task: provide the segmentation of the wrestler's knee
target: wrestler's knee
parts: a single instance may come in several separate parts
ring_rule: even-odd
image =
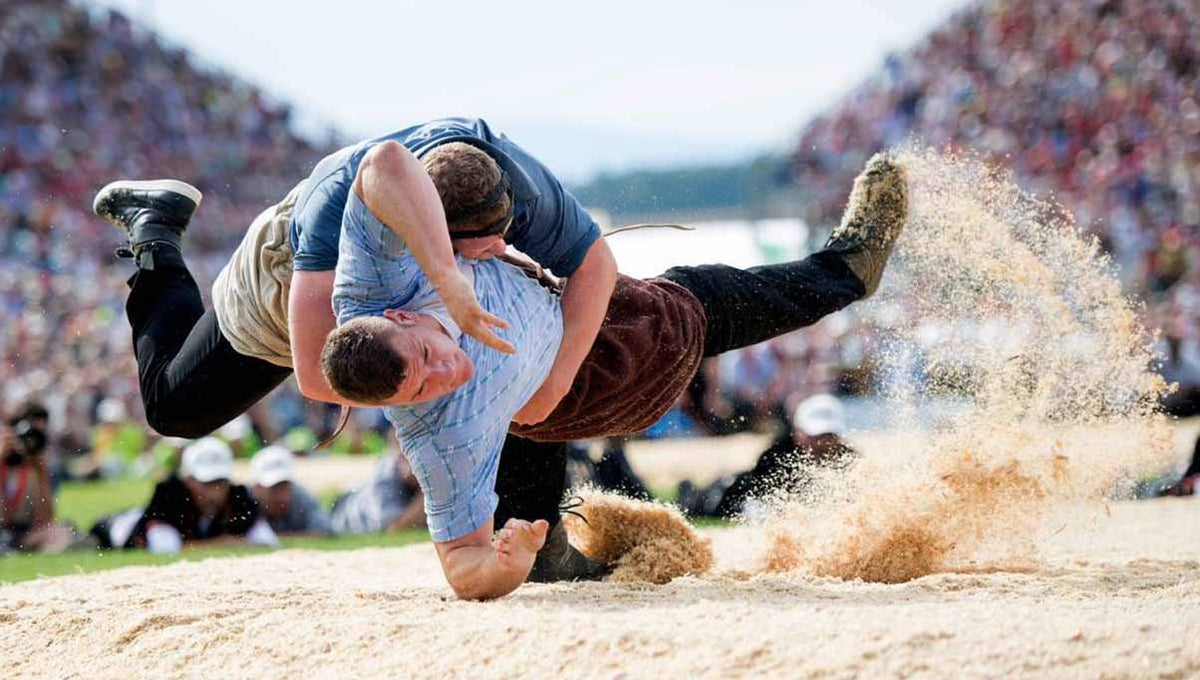
[[[144,400],[144,404],[147,423],[157,432],[163,436],[194,439],[206,436],[219,426],[212,423],[211,419],[198,416],[196,405],[192,404],[189,409],[180,404],[173,404],[169,402]]]

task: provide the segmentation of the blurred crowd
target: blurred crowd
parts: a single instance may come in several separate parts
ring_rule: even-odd
[[[115,177],[183,177],[207,194],[188,237],[187,258],[204,292],[257,212],[280,199],[337,140],[315,143],[296,134],[290,108],[228,74],[204,65],[115,12],[61,0],[9,0],[0,4],[0,312],[0,413],[21,415],[34,400],[45,410],[46,476],[57,479],[152,473],[182,444],[161,442],[145,428],[124,308],[130,265],[111,257],[120,236],[89,210],[93,192]],[[1148,300],[1148,322],[1161,330],[1166,375],[1182,385],[1168,407],[1181,416],[1200,413],[1200,24],[1193,7],[1181,0],[1006,0],[970,5],[905,53],[891,55],[879,72],[800,132],[792,173],[811,225],[837,221],[852,179],[871,153],[910,139],[985,153],[1017,171],[1023,185],[1061,200],[1112,256],[1129,290]],[[811,328],[706,362],[684,399],[648,436],[717,435],[750,430],[788,432],[798,405],[814,394],[867,394],[875,383],[873,336],[850,312],[836,314]],[[222,433],[236,455],[249,455],[275,440],[303,452],[335,426],[336,410],[303,400],[290,382]],[[386,429],[377,411],[356,411],[338,446],[348,450],[384,450]]]
[[[52,451],[80,455],[96,445],[97,427],[142,422],[136,370],[123,308],[130,265],[111,256],[121,241],[115,229],[90,214],[91,196],[104,184],[116,178],[185,177],[205,192],[205,203],[188,235],[188,260],[204,292],[256,213],[280,199],[333,142],[319,149],[293,132],[289,107],[271,101],[264,93],[225,73],[198,64],[185,50],[167,45],[116,12],[59,0],[10,0],[0,4],[0,311],[0,412],[36,397],[49,409]],[[309,414],[293,389],[271,412],[275,430],[305,422],[319,429],[327,415],[320,410]]]
[[[297,473],[295,453],[283,443],[261,447],[250,460],[249,475],[235,479],[234,458],[239,441],[230,442],[221,436],[209,436],[192,442],[172,442],[148,499],[135,496],[106,499],[104,506],[113,510],[82,527],[59,514],[53,475],[46,452],[47,411],[32,403],[0,424],[0,557],[13,552],[61,552],[67,550],[118,549],[146,549],[156,553],[173,554],[187,546],[242,544],[275,548],[283,537],[370,534],[421,528],[425,522],[423,495],[410,467],[394,446],[376,461],[373,474],[348,491],[322,500],[302,484]]]
[[[837,220],[852,178],[875,151],[911,140],[982,153],[1013,169],[1024,187],[1053,196],[1073,212],[1080,226],[1095,236],[1117,264],[1126,288],[1148,302],[1147,325],[1161,329],[1166,375],[1182,386],[1167,406],[1178,415],[1200,414],[1200,21],[1194,4],[1179,0],[1007,0],[974,4],[959,12],[907,52],[891,55],[878,73],[801,131],[794,155],[793,177],[805,200],[809,224],[826,224]]]

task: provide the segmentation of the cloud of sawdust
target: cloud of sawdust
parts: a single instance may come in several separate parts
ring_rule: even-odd
[[[766,527],[769,539],[761,567],[767,571],[800,570],[820,575],[892,583],[942,571],[1025,569],[1036,563],[1039,532],[1067,503],[1105,498],[1119,480],[1164,467],[1171,455],[1170,433],[1155,404],[1167,387],[1153,369],[1152,340],[1093,239],[1084,238],[1064,209],[1021,192],[1011,177],[974,159],[910,147],[898,154],[909,175],[911,214],[883,287],[869,308],[884,343],[881,372],[891,377],[884,392],[888,413],[897,414],[894,428],[924,433],[915,445],[873,453],[844,473],[827,473],[804,498],[779,503],[776,518]],[[917,428],[917,417],[933,395],[954,395],[965,403],[930,430]]]

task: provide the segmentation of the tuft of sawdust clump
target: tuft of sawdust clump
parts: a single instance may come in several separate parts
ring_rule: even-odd
[[[644,582],[662,585],[680,576],[706,574],[713,566],[714,558],[710,539],[701,537],[674,506],[637,500],[593,489],[585,489],[578,493],[583,502],[577,510],[587,521],[566,513],[564,521],[573,545],[590,559],[615,567],[607,580],[619,582]]]

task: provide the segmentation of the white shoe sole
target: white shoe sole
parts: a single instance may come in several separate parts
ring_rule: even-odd
[[[202,199],[202,193],[195,187],[185,182],[171,179],[137,181],[133,180],[120,180],[112,182],[102,188],[96,195],[93,202],[93,212],[99,215],[99,204],[106,195],[113,191],[120,190],[151,191],[168,191],[178,193],[192,200],[198,208]]]

